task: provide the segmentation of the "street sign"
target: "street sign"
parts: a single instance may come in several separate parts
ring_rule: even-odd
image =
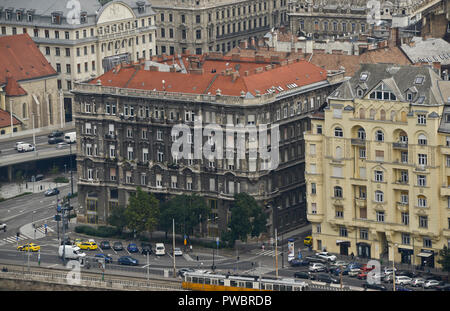
[[[57,212],[61,212],[61,205],[57,205]]]

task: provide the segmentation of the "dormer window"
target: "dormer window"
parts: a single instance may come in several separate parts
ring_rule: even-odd
[[[360,77],[360,81],[363,81],[364,82],[368,80],[369,73],[365,72],[364,72],[362,73],[361,73]]]
[[[421,95],[417,100],[417,104],[423,104],[425,100],[425,96]]]
[[[33,13],[32,11],[28,11],[27,14],[27,20],[28,22],[32,22],[33,20]]]
[[[364,91],[361,89],[357,89],[357,96],[360,98],[362,98],[364,94]]]
[[[137,2],[138,8],[138,13],[141,14],[145,12],[145,3],[143,2]]]
[[[52,24],[61,24],[61,13],[52,13]]]
[[[413,83],[420,85],[422,85],[425,79],[425,77],[423,76],[418,76],[415,78],[415,82]]]
[[[407,94],[407,101],[410,101],[408,102],[412,101],[413,97],[413,94],[409,92]]]
[[[11,9],[7,9],[6,11],[5,9],[5,19],[7,20],[11,20],[11,14],[12,10]]]
[[[392,100],[392,101],[396,100],[396,95],[388,88],[382,83],[373,91],[371,92],[369,97],[370,99],[385,100]]]
[[[21,21],[23,18],[23,9],[21,10],[17,10],[16,13],[16,19],[17,21]]]
[[[86,12],[82,12],[80,15],[80,23],[83,24],[87,22],[87,14]]]

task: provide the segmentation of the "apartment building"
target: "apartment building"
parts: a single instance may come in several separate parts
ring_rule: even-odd
[[[331,0],[327,1],[313,0],[295,0],[289,2],[288,6],[289,26],[292,33],[304,35],[310,37],[318,38],[323,37],[339,37],[345,35],[356,35],[370,32],[374,23],[380,22],[389,25],[405,27],[420,21],[423,11],[434,5],[439,5],[444,0],[412,0],[408,1],[402,0],[383,0],[370,2],[367,0],[355,0],[349,1]],[[379,4],[378,11],[376,4]]]
[[[211,222],[203,223],[201,232],[217,237],[226,228],[235,193],[246,192],[253,196],[265,209],[269,217],[269,233],[276,227],[280,232],[300,226],[306,221],[305,198],[303,133],[309,126],[308,112],[319,110],[326,98],[342,81],[343,73],[330,73],[303,60],[277,61],[259,55],[252,59],[236,56],[224,57],[220,52],[206,55],[184,55],[180,57],[166,57],[158,63],[148,61],[137,64],[120,65],[89,83],[75,83],[77,146],[78,197],[80,207],[79,220],[91,223],[105,223],[111,206],[127,204],[129,196],[138,186],[164,200],[175,194],[197,194],[205,197],[212,209]],[[217,136],[217,141],[223,141],[223,146],[231,146],[231,158],[196,156],[197,151],[208,147],[220,149],[213,139],[218,132],[211,130],[210,125],[226,130],[227,126],[260,127],[265,125],[269,129],[266,138],[258,137],[256,142],[245,133],[245,158],[233,157],[233,146],[238,146],[238,134]],[[248,149],[257,144],[269,144],[272,155],[273,166],[269,165],[270,160],[251,156]],[[184,137],[187,145],[187,157],[180,157],[172,151],[172,145]],[[172,132],[173,128],[181,124],[187,126],[187,132],[182,135]],[[201,120],[203,124],[197,125],[195,120]],[[280,159],[275,166],[275,156]]]
[[[329,103],[324,113],[312,115],[311,130],[305,136],[305,177],[307,184],[307,218],[311,223],[315,249],[348,255],[352,253],[360,257],[388,260],[408,264],[435,267],[438,251],[450,243],[450,194],[448,187],[450,180],[450,146],[448,105],[450,101],[449,81],[443,81],[432,66],[405,66],[389,64],[363,64],[351,79],[345,82],[328,97]]]
[[[156,0],[151,1],[153,8],[157,13],[156,17],[157,33],[157,54],[177,55],[188,51],[199,55],[210,52],[227,52],[239,45],[239,41],[249,41],[262,36],[272,28],[288,24],[287,13],[287,0],[240,0],[236,1],[226,0],[179,0],[171,1]]]
[[[72,95],[70,91],[74,82],[89,80],[107,71],[114,65],[121,61],[137,60],[141,58],[147,59],[155,53],[155,38],[156,34],[155,15],[150,3],[143,1],[124,0],[120,1],[110,1],[103,5],[99,0],[57,1],[50,2],[42,0],[33,1],[23,0],[3,0],[0,6],[0,23],[1,35],[28,34],[38,46],[50,64],[58,73],[57,86],[63,93],[64,101],[65,121],[72,121]]]

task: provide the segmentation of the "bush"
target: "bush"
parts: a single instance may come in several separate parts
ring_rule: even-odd
[[[75,227],[75,232],[77,233],[84,234],[92,236],[105,237],[110,237],[117,236],[119,233],[117,229],[113,227],[104,226],[100,226],[97,228],[89,226],[83,225]]]
[[[69,180],[65,177],[59,176],[61,177],[58,177],[54,178],[54,182],[57,183],[69,183]]]

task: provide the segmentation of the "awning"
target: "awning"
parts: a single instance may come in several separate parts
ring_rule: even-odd
[[[426,253],[422,252],[418,254],[417,255],[417,256],[422,257],[428,258],[429,257],[433,255],[432,253]]]
[[[339,244],[344,244],[345,245],[346,244],[350,246],[350,241],[338,240],[336,240],[336,244],[338,245]]]

